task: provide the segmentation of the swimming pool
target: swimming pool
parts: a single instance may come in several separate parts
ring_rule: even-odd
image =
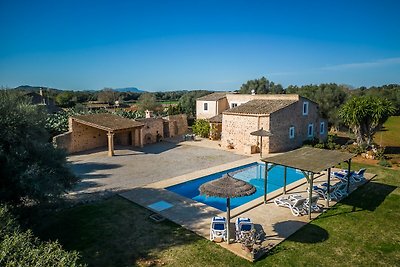
[[[222,211],[226,211],[226,199],[217,197],[207,197],[203,195],[200,195],[199,188],[202,184],[222,177],[222,176],[228,172],[236,178],[248,182],[257,188],[256,193],[250,196],[231,199],[231,210],[264,195],[264,191],[265,164],[256,162],[254,163],[248,164],[206,176],[193,180],[165,188],[165,189],[180,195],[208,205],[218,209]],[[276,166],[268,172],[268,178],[267,193],[271,192],[283,187],[284,181],[283,174],[284,170],[284,166]],[[303,174],[295,169],[291,168],[287,168],[287,185],[304,178]]]

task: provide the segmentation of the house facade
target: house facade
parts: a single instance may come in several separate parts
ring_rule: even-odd
[[[258,152],[260,148],[260,138],[249,134],[261,128],[270,131],[273,135],[270,137],[264,137],[262,146],[263,153],[273,153],[291,150],[301,146],[305,140],[316,138],[325,140],[327,136],[327,122],[320,117],[317,104],[309,99],[293,94],[244,95],[240,94],[228,94],[224,95],[227,103],[224,107],[229,107],[223,111],[221,107],[216,108],[209,112],[209,120],[213,125],[220,117],[221,129],[221,142],[222,146],[236,149],[249,154]],[[211,102],[213,97],[197,99],[197,107],[202,108],[204,101]],[[218,99],[218,101],[214,100],[216,106],[221,99]],[[221,114],[214,114],[218,111]]]

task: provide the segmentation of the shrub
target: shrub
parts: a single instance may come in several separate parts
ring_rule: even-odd
[[[303,141],[303,146],[314,146],[320,143],[318,138],[314,137],[313,139],[310,139]]]
[[[377,163],[381,166],[386,167],[392,167],[392,164],[388,161],[384,159],[381,160]]]
[[[314,146],[316,148],[324,149],[325,148],[325,144],[323,143],[319,143]]]
[[[200,120],[195,120],[195,122],[193,126],[192,125],[193,132],[197,135],[205,138],[209,137],[210,129],[210,125],[208,121],[203,119],[198,119]]]
[[[374,153],[375,153],[375,158],[379,160],[384,160],[385,158],[385,147],[381,147],[377,149],[376,150]]]
[[[14,217],[6,206],[0,204],[0,266],[8,267],[9,266],[22,266],[26,267],[35,266],[57,266],[61,267],[68,266],[85,266],[78,263],[79,255],[76,251],[69,252],[62,249],[61,245],[57,242],[43,242],[33,235],[31,231],[21,231]]]

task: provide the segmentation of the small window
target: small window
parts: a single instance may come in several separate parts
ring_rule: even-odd
[[[313,137],[314,133],[313,128],[313,124],[309,124],[308,127],[308,137]]]
[[[309,102],[303,102],[303,115],[308,115]]]
[[[236,103],[232,103],[231,106],[231,108],[237,107],[239,105]]]
[[[292,139],[295,137],[295,127],[293,126],[289,128],[289,138]]]
[[[207,111],[208,109],[208,103],[204,103],[204,111]]]
[[[326,123],[322,122],[320,124],[320,133],[321,135],[325,134],[325,124]]]

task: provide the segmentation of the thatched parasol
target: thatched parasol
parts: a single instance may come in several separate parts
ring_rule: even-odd
[[[272,136],[272,133],[263,129],[263,126],[262,128],[256,131],[250,133],[250,135],[258,136],[261,137],[260,142],[260,156],[262,159],[262,139],[263,137],[267,137]]]
[[[230,214],[230,198],[240,197],[252,195],[256,192],[256,188],[252,185],[242,180],[234,178],[228,173],[221,178],[206,183],[200,186],[199,191],[200,189],[200,194],[208,196],[216,197],[227,198],[227,242],[229,245],[229,236]]]

